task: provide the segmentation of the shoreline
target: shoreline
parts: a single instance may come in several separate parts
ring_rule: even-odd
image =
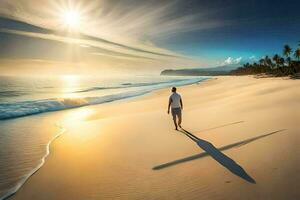
[[[11,198],[14,194],[18,192],[18,191],[34,174],[38,172],[40,168],[44,165],[48,156],[50,156],[50,147],[55,140],[57,139],[66,132],[66,129],[60,126],[56,125],[57,126],[62,130],[57,134],[47,143],[46,148],[46,152],[44,156],[40,159],[40,163],[27,174],[24,177],[19,183],[8,191],[4,196],[0,197],[0,200],[5,200]],[[96,106],[111,103],[116,103],[130,101],[145,97],[146,95],[150,95],[154,92],[158,91],[159,90],[164,90],[168,89],[165,86],[164,88],[154,89],[141,94],[136,95],[118,99],[106,102],[103,102],[95,104],[85,105],[77,107],[73,107],[60,110],[56,110],[44,112],[30,114],[28,115],[2,119],[0,120],[4,121],[22,118],[34,116],[39,115],[47,115],[48,113],[59,112],[63,112],[74,109],[79,109],[85,107]],[[184,84],[177,87],[182,87],[200,83],[213,79],[213,78],[208,77],[204,77],[204,79],[196,82]]]
[[[48,101],[47,103],[55,102],[61,104],[61,107],[55,107],[57,108],[50,107],[47,109],[43,108],[36,108],[40,111],[28,111],[25,113],[10,113],[6,116],[0,115],[0,121],[8,120],[25,117],[45,113],[61,111],[77,108],[88,106],[103,104],[122,100],[129,99],[144,95],[151,92],[169,87],[172,85],[179,87],[199,83],[212,78],[208,77],[202,76],[204,77],[197,77],[200,79],[195,82],[195,78],[189,77],[190,82],[185,83],[175,82],[165,86],[161,86],[157,88],[144,88],[144,91],[138,91],[140,90],[119,93],[115,94],[110,94],[102,96],[85,97],[67,98],[54,98],[34,100],[21,101],[9,103],[5,106],[14,106],[14,104],[18,104],[39,102],[44,103],[42,102]],[[65,100],[70,102],[68,103],[74,102],[75,105],[69,105],[64,103]],[[26,109],[29,106],[25,106]],[[140,89],[142,88],[136,87]],[[43,105],[46,106],[48,105]]]
[[[17,193],[20,188],[28,181],[29,181],[30,177],[32,176],[39,171],[39,170],[45,163],[48,156],[50,156],[50,148],[53,142],[57,139],[62,135],[63,135],[66,130],[62,128],[61,128],[62,130],[49,141],[46,146],[46,154],[40,159],[40,163],[27,174],[26,174],[23,178],[17,185],[7,192],[4,196],[0,197],[0,200],[5,200],[10,198],[16,193]]]
[[[100,146],[100,149],[107,149],[105,148],[111,149],[106,146],[110,144],[109,140],[110,141],[111,139],[109,138],[115,138],[114,134],[115,135],[119,135],[118,131],[114,131],[114,129],[118,130],[123,127],[124,128],[125,128],[125,132],[127,132],[129,139],[127,138],[126,137],[126,142],[128,139],[129,145],[131,142],[129,140],[132,136],[131,136],[133,133],[126,131],[128,128],[128,130],[132,130],[136,136],[135,131],[144,130],[140,128],[144,127],[143,124],[145,123],[139,120],[142,118],[148,119],[148,122],[150,118],[151,119],[157,115],[153,114],[158,112],[156,111],[159,106],[157,106],[157,103],[154,103],[159,101],[160,103],[161,96],[165,96],[168,92],[168,89],[166,88],[163,89],[160,89],[152,92],[148,94],[152,94],[148,96],[142,95],[143,96],[138,96],[138,98],[135,97],[133,100],[128,101],[128,99],[126,99],[126,101],[119,102],[118,100],[116,103],[118,104],[114,104],[115,102],[113,102],[109,104],[105,104],[89,106],[86,107],[95,111],[96,112],[92,114],[86,118],[85,119],[81,124],[81,122],[75,125],[70,125],[70,130],[68,127],[68,130],[69,134],[65,135],[64,133],[64,137],[60,140],[55,140],[55,142],[53,144],[54,154],[48,157],[47,159],[48,161],[42,166],[46,166],[44,167],[39,170],[39,173],[35,173],[35,176],[33,176],[25,182],[24,187],[22,187],[21,186],[20,191],[17,192],[16,195],[13,195],[10,197],[7,198],[16,199],[29,199],[26,197],[30,197],[27,195],[31,195],[33,191],[34,193],[35,188],[32,188],[32,186],[29,186],[33,184],[36,188],[39,184],[43,184],[42,185],[48,181],[49,180],[49,177],[48,177],[50,174],[47,173],[58,173],[58,171],[54,172],[51,170],[51,166],[53,167],[55,164],[56,162],[58,165],[57,161],[64,161],[60,159],[64,158],[64,154],[67,155],[71,155],[74,153],[77,154],[76,152],[71,151],[67,149],[66,148],[68,147],[64,147],[63,143],[64,144],[71,147],[75,149],[79,148],[78,147],[77,145],[78,145],[84,149],[90,149],[92,150],[87,150],[88,152],[91,151],[90,154],[95,154],[95,152],[93,152],[97,149],[93,150],[95,148],[90,147],[91,146],[85,143],[89,143],[94,147],[95,145],[99,148]],[[226,78],[220,77],[215,78],[217,79],[212,79],[209,81],[207,80],[202,82],[202,84],[194,84],[186,86],[184,86],[180,87],[180,91],[185,91],[184,98],[187,98],[183,100],[186,101],[188,101],[187,106],[188,104],[187,108],[185,105],[185,109],[184,112],[187,118],[187,119],[192,119],[190,118],[194,115],[189,113],[193,113],[195,111],[192,111],[190,106],[194,107],[193,106],[193,102],[195,102],[199,103],[198,101],[200,100],[201,105],[203,101],[203,106],[206,105],[209,107],[205,108],[203,112],[205,113],[207,109],[211,109],[209,105],[213,105],[209,99],[214,99],[212,100],[216,101],[215,96],[216,98],[217,96],[218,98],[218,94],[210,93],[214,95],[213,96],[209,96],[205,97],[208,101],[201,99],[194,99],[193,95],[194,96],[196,96],[198,95],[193,93],[195,92],[188,92],[191,90],[195,91],[199,90],[196,88],[202,88],[202,90],[207,91],[205,90],[210,91],[212,89],[213,91],[211,92],[215,92],[213,88],[218,86],[219,85],[223,83],[223,84],[227,84],[229,86],[225,86],[229,88],[232,87],[226,83],[229,81],[231,81],[236,78],[234,77],[230,77]],[[172,157],[176,158],[174,157],[180,158],[181,156],[179,155],[185,155],[182,153],[186,152],[190,152],[193,148],[195,150],[193,147],[192,149],[189,147],[187,147],[191,145],[189,145],[183,148],[183,152],[177,150],[168,156],[164,155],[165,159],[163,159],[159,162],[153,162],[152,167],[158,166],[160,166],[156,164],[163,163],[164,163],[163,160],[172,160]],[[90,136],[93,140],[93,137],[98,138],[98,137],[97,134],[95,136],[95,131],[93,130],[101,130],[101,127],[103,127],[103,131],[101,131],[105,136],[103,140],[107,141],[109,143],[105,143],[104,141],[99,144],[99,143],[98,139],[94,142],[89,138]],[[128,120],[130,119],[130,121],[128,121],[126,121],[130,124],[131,119],[134,119],[138,120],[138,123],[139,125],[136,127],[132,127],[131,129],[129,125],[129,127],[125,127],[125,123],[124,125],[122,121],[123,120],[125,120],[125,118],[128,118]],[[245,83],[240,85],[243,87],[253,87],[256,85],[254,84],[253,86],[253,82],[254,83],[261,80],[252,80],[255,78],[251,77],[253,78],[246,77],[246,79],[250,81],[249,83]],[[83,159],[83,160],[87,160],[89,164],[91,162],[97,165],[99,168],[102,165],[100,161],[94,161],[90,160],[87,158]],[[165,128],[165,125],[160,125],[158,126],[162,128],[162,132],[164,130],[166,131],[167,129],[172,128],[172,127],[171,122],[170,124],[169,122]],[[236,130],[239,130],[235,128],[235,125],[231,125],[233,126],[223,127],[218,128],[221,130],[225,129],[238,131]],[[74,170],[76,171],[78,170],[77,168],[79,167],[74,166],[71,164],[66,166],[68,171],[68,167],[70,171]],[[140,106],[144,104],[148,105],[148,102],[154,102],[149,105],[152,105],[143,111],[139,110],[143,108],[144,110],[144,107],[142,107]],[[216,142],[218,143],[216,144],[220,143],[218,146],[221,144],[227,144],[224,142],[229,141],[233,139],[230,137],[228,138],[227,138],[223,141]],[[186,125],[192,127],[189,129],[194,130],[196,127],[194,122],[190,123],[186,122],[188,124]],[[243,123],[240,125],[237,126],[245,126],[249,128],[246,129],[253,130],[255,129],[251,128],[251,122],[249,127],[249,124],[244,125],[244,123]],[[204,135],[205,137],[203,138],[212,140],[215,137],[219,137],[217,136],[212,136]],[[83,181],[88,181],[88,182],[93,181],[98,181],[102,182],[106,179],[103,180],[103,179],[98,180],[96,177],[97,180],[91,180],[87,179],[87,180],[84,178]],[[209,127],[209,121],[208,119],[206,120],[201,120],[203,121],[202,123],[206,124],[207,127]],[[88,134],[87,136],[83,136],[81,132],[83,130],[87,130]],[[267,82],[261,85],[270,84],[268,85],[272,86],[273,83],[270,82],[270,80],[268,80],[263,82]],[[118,153],[115,155],[115,153],[112,154],[114,155],[112,158],[111,158],[113,162],[115,162],[117,161],[113,158],[115,156],[117,156],[118,158],[119,153]],[[116,127],[111,127],[110,123],[114,124],[120,124],[120,126]],[[149,132],[150,136],[145,137],[148,138],[152,141],[154,139],[150,135],[154,133]],[[226,91],[225,95],[228,95],[233,91],[228,90],[228,91],[226,89],[225,93]],[[272,130],[266,126],[266,127],[261,130],[269,130],[270,133]],[[138,144],[135,144],[133,141],[133,147],[139,148],[140,148]],[[153,154],[151,153],[155,150],[153,148],[151,152],[151,150],[150,151],[146,151],[147,154]],[[264,90],[263,91],[267,92],[271,91],[272,93],[272,88]],[[105,124],[108,123],[108,127],[110,129],[106,131]],[[84,161],[81,161],[80,164],[81,165],[85,166],[85,165]],[[172,171],[176,170],[176,168],[172,169],[171,167],[170,169],[166,171]],[[160,139],[162,140],[160,141],[164,141],[166,138],[165,139],[166,136],[162,136],[164,137]],[[102,159],[106,160],[106,158],[98,158],[95,160],[102,160]],[[79,194],[80,193],[81,198],[83,194],[79,191],[75,193]],[[211,116],[207,116],[207,118],[211,118],[210,120],[215,118]],[[88,172],[83,173],[89,177],[89,172]],[[127,157],[127,150],[123,153],[125,153],[125,157]],[[231,153],[229,154],[232,154],[232,151],[234,150],[229,150],[227,151]],[[152,174],[154,172],[147,172],[149,170],[146,170],[146,172]],[[107,179],[108,180],[109,180],[107,184],[110,184],[108,183],[114,180],[111,180]],[[150,145],[154,145],[151,143],[146,143],[146,144]],[[121,165],[116,165],[122,168],[123,164]],[[60,175],[64,176],[65,175],[61,174],[63,172],[59,172]],[[273,128],[273,131],[276,131],[276,125],[275,128]],[[58,196],[57,197],[59,196],[59,191],[56,191]],[[226,100],[229,96],[222,100],[222,101]],[[276,79],[280,82],[281,81],[286,81],[284,80],[280,80]],[[168,143],[175,145],[173,144],[172,140],[171,143],[169,141]],[[133,171],[137,170],[138,173],[139,169],[137,168]],[[75,133],[73,137],[71,134],[71,133]],[[193,169],[193,167],[191,165],[189,168]],[[115,113],[116,110],[120,111],[117,113]],[[218,120],[212,120],[218,122],[220,119]],[[118,143],[123,144],[120,141],[116,143]],[[62,155],[59,154],[59,152],[63,153]],[[120,108],[124,109],[124,111],[122,110],[120,110]],[[46,178],[46,179],[41,179],[42,177]],[[289,88],[290,87],[285,87],[285,89]],[[229,122],[231,117],[226,120],[229,120]],[[97,152],[101,154],[99,151],[98,149]],[[173,157],[175,154],[178,156]],[[69,193],[67,194],[73,196],[74,196]],[[225,105],[229,103],[226,103],[222,105]],[[244,119],[243,119],[243,121],[248,121]],[[133,157],[134,156],[136,154],[132,154]],[[164,175],[167,172],[163,172]],[[235,178],[235,181],[239,182],[241,181],[237,181]],[[220,100],[217,98],[217,102],[218,101]],[[160,130],[156,130],[159,132],[160,132]],[[166,137],[168,138],[171,136],[168,136]],[[253,172],[251,169],[252,173],[250,174],[253,174]],[[242,78],[237,78],[240,79],[244,79]],[[188,140],[187,143],[190,143]],[[250,144],[253,145],[257,145],[255,144]],[[59,147],[57,150],[56,147]],[[79,177],[83,178],[83,177],[79,176],[78,179]],[[61,184],[61,182],[57,183],[60,184]],[[45,199],[49,199],[47,198],[42,198]],[[293,86],[294,84],[293,82],[293,84],[291,83]],[[280,93],[280,89],[279,87],[279,91]],[[235,118],[234,116],[232,120]],[[276,118],[275,116],[275,118],[273,117],[275,120]],[[110,169],[108,167],[108,169],[106,171]],[[237,83],[239,82],[234,81]],[[77,141],[77,144],[73,144],[76,143]],[[128,148],[131,149],[132,147]],[[131,158],[131,155],[130,157],[127,158]],[[247,165],[249,169],[249,167],[247,164],[246,167]],[[21,196],[24,195],[25,193],[25,196]],[[296,86],[292,87],[294,88]],[[129,112],[132,111],[132,113]],[[245,116],[244,116],[245,118],[247,117]],[[170,125],[171,125],[171,127],[169,127]],[[96,127],[96,129],[93,128]],[[172,129],[170,129],[171,132]],[[210,132],[209,129],[208,132]],[[182,140],[181,138],[180,142]],[[184,144],[186,144],[185,141]],[[161,149],[161,147],[158,148]],[[69,153],[65,154],[67,152]],[[56,159],[60,158],[59,159],[59,160]],[[158,160],[156,159],[154,159],[154,160]],[[104,162],[103,165],[105,165]],[[63,171],[67,172],[64,170],[63,170]],[[71,172],[70,172],[71,174],[73,173]],[[120,172],[121,174],[123,173],[121,172]],[[225,175],[228,176],[228,175],[229,174]],[[231,176],[230,173],[229,176]],[[73,177],[72,180],[74,180]],[[262,180],[258,181],[261,182],[261,181]],[[38,184],[38,185],[35,184],[39,183]],[[188,98],[186,97],[189,96]],[[122,119],[121,121],[119,120]],[[282,134],[285,135],[287,134]],[[144,137],[146,136],[145,134]],[[233,137],[234,138],[237,136]],[[179,142],[178,140],[177,143]],[[157,176],[156,174],[155,177]],[[244,185],[243,183],[242,186]],[[230,93],[228,94],[226,93]],[[239,96],[238,94],[237,96]],[[165,106],[164,104],[163,106]],[[163,118],[165,118],[164,116]],[[191,121],[193,120],[189,120]],[[220,123],[219,121],[218,123]],[[113,125],[115,126],[117,125]],[[263,125],[262,127],[264,127]],[[157,135],[156,133],[155,135]],[[231,133],[230,135],[232,135]],[[251,136],[250,134],[249,136]],[[279,137],[278,135],[277,137]],[[283,137],[282,135],[281,137]],[[75,139],[75,143],[74,141]],[[259,147],[258,149],[260,149]],[[62,152],[66,152],[64,153]],[[122,155],[121,153],[120,155]],[[72,157],[74,156],[70,156]],[[149,158],[151,158],[150,156]],[[152,159],[154,158],[150,159],[152,160]],[[55,159],[56,161],[54,161]],[[243,165],[245,165],[244,163]],[[165,171],[164,169],[163,171]],[[90,173],[92,173],[91,171]],[[161,173],[160,171],[159,173]],[[207,176],[209,176],[208,174]],[[123,177],[122,175],[121,177]],[[51,183],[50,181],[49,183]],[[137,187],[139,187],[138,185]],[[127,195],[126,197],[128,197]],[[62,196],[61,198],[63,198]],[[251,82],[252,81],[252,84]],[[141,112],[143,113],[140,113]],[[141,123],[141,126],[140,124]],[[88,125],[89,124],[91,125]],[[102,124],[104,125],[101,125]],[[288,129],[289,131],[289,128]],[[113,130],[110,130],[111,129]],[[127,145],[127,142],[126,143]],[[121,146],[122,148],[122,145]],[[103,146],[105,147],[102,147]],[[139,156],[139,153],[138,154]],[[152,161],[151,162],[152,164]],[[81,163],[82,162],[84,163]],[[46,173],[48,174],[45,174]],[[56,195],[55,196],[56,198]]]

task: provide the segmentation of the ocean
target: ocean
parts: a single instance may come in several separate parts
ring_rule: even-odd
[[[204,77],[146,76],[121,76],[97,77],[69,75],[54,78],[48,77],[22,77],[0,76],[0,200],[7,198],[18,190],[30,176],[40,168],[44,163],[46,158],[49,154],[49,146],[52,141],[64,133],[64,128],[60,125],[59,111],[68,109],[72,110],[81,107],[115,101],[142,95],[158,89],[193,84],[206,80],[209,77]],[[53,119],[49,126],[49,118]]]

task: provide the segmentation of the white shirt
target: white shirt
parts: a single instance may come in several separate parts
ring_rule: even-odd
[[[170,100],[172,100],[171,103],[171,108],[180,108],[181,106],[180,102],[181,98],[181,97],[178,93],[174,92],[173,93],[170,97]]]

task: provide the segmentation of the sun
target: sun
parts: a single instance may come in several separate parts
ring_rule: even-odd
[[[78,30],[80,27],[81,22],[81,18],[82,18],[80,13],[78,11],[74,10],[67,10],[65,11],[64,11],[62,15],[62,19],[64,26],[65,26],[70,30]]]

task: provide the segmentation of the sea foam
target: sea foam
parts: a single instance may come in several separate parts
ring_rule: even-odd
[[[132,97],[142,95],[146,93],[150,92],[154,90],[172,86],[178,86],[192,84],[201,81],[205,80],[208,78],[200,77],[202,78],[185,79],[174,81],[150,83],[140,83],[128,84],[130,83],[123,84],[124,88],[135,87],[136,89],[132,91],[119,92],[115,94],[111,94],[102,96],[84,97],[76,98],[58,98],[27,101],[18,102],[0,103],[0,120],[15,118],[47,112],[63,110],[73,108],[85,106],[90,105],[99,104]],[[103,89],[103,87],[92,87],[94,88],[85,89],[77,92],[87,92],[100,89]],[[104,89],[116,89],[108,87]]]

